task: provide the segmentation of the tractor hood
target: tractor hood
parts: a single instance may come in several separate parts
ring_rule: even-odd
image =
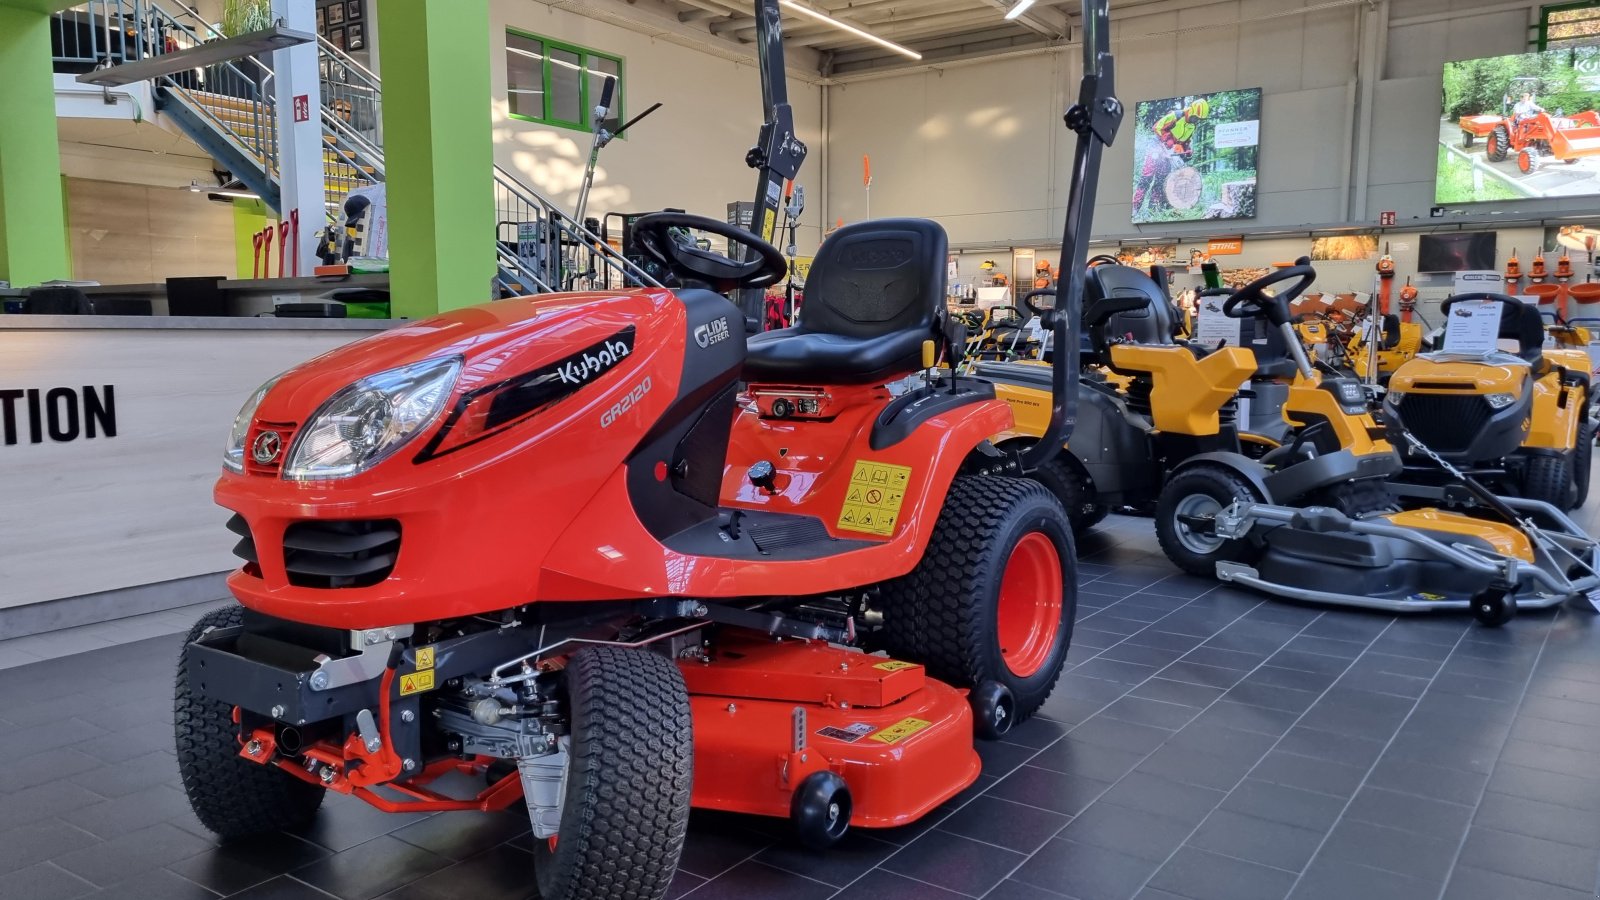
[[[597,363],[584,369],[582,355],[634,327],[626,351],[612,344],[612,357],[630,352],[638,330],[657,315],[672,297],[664,290],[590,293],[506,300],[444,313],[387,331],[325,353],[282,374],[256,410],[256,420],[279,423],[305,423],[333,394],[365,377],[424,360],[459,357],[463,365],[448,407],[461,397],[576,355],[576,376],[595,375]]]

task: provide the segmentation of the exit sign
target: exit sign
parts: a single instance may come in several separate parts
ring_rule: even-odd
[[[1396,225],[1397,217],[1397,212],[1393,211],[1384,211],[1380,213],[1380,226],[1392,226]]]

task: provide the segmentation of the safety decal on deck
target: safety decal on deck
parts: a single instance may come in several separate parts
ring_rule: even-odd
[[[855,723],[845,728],[841,728],[833,726],[826,726],[815,731],[817,736],[848,743],[855,743],[873,731],[873,726],[866,723]]]
[[[403,696],[432,690],[435,685],[435,671],[429,670],[400,675],[400,694]]]
[[[434,668],[435,654],[435,648],[432,646],[418,648],[416,651],[416,669],[420,671]]]
[[[765,214],[762,229],[763,239],[770,243],[774,237],[776,225],[776,210],[768,209]]]
[[[911,467],[857,459],[837,525],[839,529],[888,536],[893,534],[911,472]]]
[[[872,740],[888,744],[894,744],[930,726],[931,722],[913,717],[908,717],[893,725],[887,727],[870,736]]]
[[[896,660],[888,660],[874,665],[874,669],[892,672],[914,667],[916,664],[908,662]]]

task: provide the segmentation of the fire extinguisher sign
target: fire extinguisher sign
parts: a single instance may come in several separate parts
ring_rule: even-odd
[[[1380,213],[1380,226],[1392,226],[1396,225],[1397,215],[1396,211],[1384,211]]]
[[[297,123],[309,121],[309,103],[307,94],[302,94],[293,96],[293,121]]]

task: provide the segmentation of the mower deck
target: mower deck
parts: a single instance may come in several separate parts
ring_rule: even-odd
[[[912,822],[977,780],[981,764],[973,745],[973,715],[963,692],[925,676],[922,666],[837,648],[823,643],[725,637],[707,657],[679,661],[691,696],[695,739],[694,807],[788,817],[795,790],[811,774],[830,770],[844,779],[853,799],[852,826],[891,827]]]

